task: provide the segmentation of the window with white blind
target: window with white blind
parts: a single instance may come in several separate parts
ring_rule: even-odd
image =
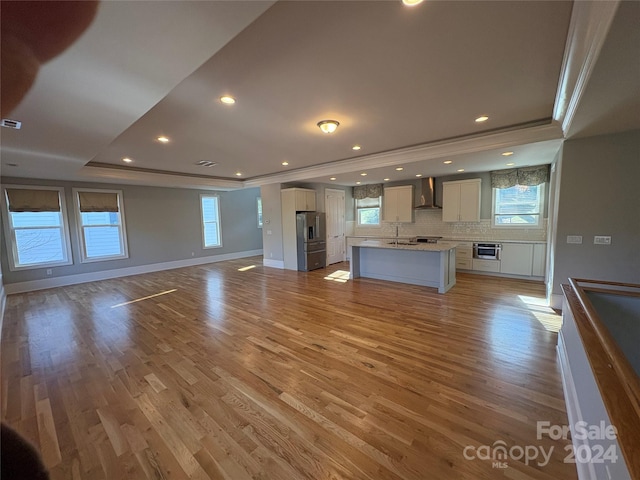
[[[201,204],[201,214],[203,238],[203,244],[204,248],[214,248],[222,246],[221,239],[220,216],[219,198],[218,195],[212,195],[204,194],[200,196]]]
[[[72,261],[63,188],[59,187],[21,186],[7,186],[3,191],[2,211],[5,218],[4,220],[9,267],[11,271],[64,265],[70,265]]]
[[[369,198],[356,199],[356,216],[358,225],[365,226],[380,226],[380,213],[381,197]]]
[[[92,262],[128,258],[123,198],[121,191],[115,190],[81,189],[74,189],[74,197],[78,222],[81,256],[81,262]]]

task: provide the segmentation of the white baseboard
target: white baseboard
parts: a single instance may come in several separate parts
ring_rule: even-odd
[[[284,269],[284,262],[283,260],[263,259],[263,265],[267,267],[277,268],[280,269]]]
[[[231,253],[166,262],[109,270],[51,278],[8,284],[5,286],[6,294],[21,293],[44,289],[109,279],[154,272],[223,261],[255,256],[263,254],[263,249]]]

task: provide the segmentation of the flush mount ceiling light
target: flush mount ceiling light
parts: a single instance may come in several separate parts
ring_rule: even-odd
[[[415,6],[423,2],[425,0],[402,0],[403,5],[410,7]]]
[[[324,120],[319,122],[318,121],[317,125],[321,130],[324,133],[329,134],[334,132],[337,128],[339,126],[339,122],[334,120]]]
[[[361,149],[361,146],[359,145],[354,145],[352,148],[352,150],[357,151]]]
[[[220,96],[220,101],[225,104],[230,105],[235,104],[236,102],[235,98],[226,95],[221,97]]]
[[[126,163],[131,163],[133,160],[131,158],[125,157],[126,158],[122,158],[122,161]]]
[[[164,136],[159,136],[158,138],[157,136],[157,141],[161,142],[162,143],[167,143],[171,140],[168,137]]]
[[[451,160],[448,160],[443,162],[445,164],[449,164],[453,163]]]
[[[488,116],[484,115],[482,115],[475,119],[476,124],[477,123],[481,123],[486,121],[490,118]]]
[[[504,152],[500,155],[505,156],[510,156],[514,154],[514,152],[512,151],[506,151],[508,152]]]

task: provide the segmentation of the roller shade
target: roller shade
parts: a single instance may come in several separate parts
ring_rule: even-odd
[[[80,212],[118,212],[119,210],[117,193],[95,192],[80,191],[78,193]]]
[[[60,205],[59,192],[56,190],[18,189],[11,189],[7,188],[6,191],[9,205],[8,207],[10,212],[59,212],[61,209]]]

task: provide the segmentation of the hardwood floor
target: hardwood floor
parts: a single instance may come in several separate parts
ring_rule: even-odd
[[[575,465],[563,463],[569,442],[536,437],[536,421],[568,424],[555,348],[559,317],[548,309],[533,304],[544,296],[543,284],[458,273],[458,284],[445,296],[429,288],[363,279],[347,282],[337,270],[348,271],[348,263],[305,274],[262,267],[258,257],[8,296],[2,339],[2,419],[37,445],[53,479],[428,479],[576,479]],[[492,468],[491,460],[465,459],[499,445],[513,450],[505,468]],[[542,458],[517,460],[518,446],[553,452],[549,463],[541,467]]]

